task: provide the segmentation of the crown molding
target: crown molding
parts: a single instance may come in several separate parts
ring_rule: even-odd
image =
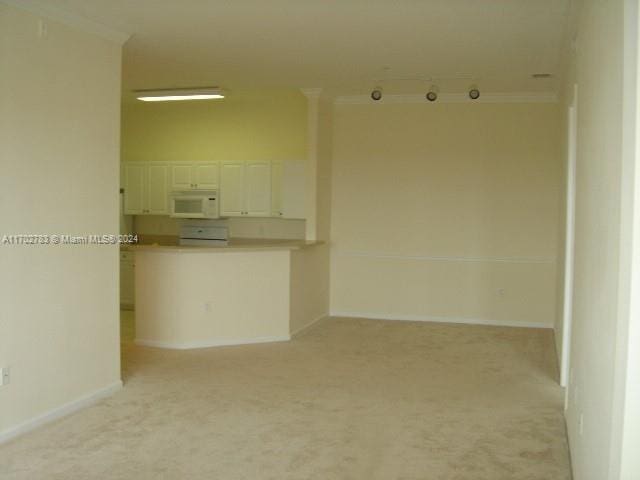
[[[0,4],[4,3],[9,6],[61,23],[65,25],[122,45],[130,38],[130,34],[119,31],[79,15],[64,10],[45,3],[39,0],[0,0]]]
[[[435,102],[430,102],[425,98],[424,94],[393,94],[383,95],[382,99],[378,101],[374,101],[367,95],[337,96],[334,102],[336,105],[385,104],[427,104],[450,103],[558,103],[558,99],[557,94],[552,92],[519,92],[517,93],[500,93],[482,94],[478,100],[471,100],[466,93],[440,94]]]

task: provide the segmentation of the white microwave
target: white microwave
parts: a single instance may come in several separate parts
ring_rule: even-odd
[[[217,190],[202,190],[200,191],[195,191],[173,192],[170,196],[170,216],[181,218],[207,218],[212,219],[219,218],[219,197]]]

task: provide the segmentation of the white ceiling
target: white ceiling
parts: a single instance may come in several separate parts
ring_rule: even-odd
[[[44,0],[48,6],[81,16],[132,35],[124,49],[124,89],[216,85],[228,88],[263,87],[322,87],[341,94],[362,94],[379,82],[387,92],[423,92],[427,77],[436,77],[442,92],[463,91],[474,79],[483,92],[549,92],[555,90],[559,80],[533,80],[530,74],[541,72],[561,75],[560,61],[569,0],[163,0]]]

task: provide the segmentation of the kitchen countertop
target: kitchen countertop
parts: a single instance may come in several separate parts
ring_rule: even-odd
[[[178,236],[148,236],[139,236],[139,242],[135,244],[128,244],[120,246],[121,251],[189,252],[257,251],[295,250],[323,244],[323,241],[315,241],[280,239],[233,238],[230,238],[227,245],[209,246],[184,246],[178,245]]]

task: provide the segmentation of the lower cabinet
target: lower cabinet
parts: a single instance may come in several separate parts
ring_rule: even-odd
[[[133,309],[135,301],[135,283],[134,279],[135,263],[135,252],[123,251],[120,254],[120,309]]]

